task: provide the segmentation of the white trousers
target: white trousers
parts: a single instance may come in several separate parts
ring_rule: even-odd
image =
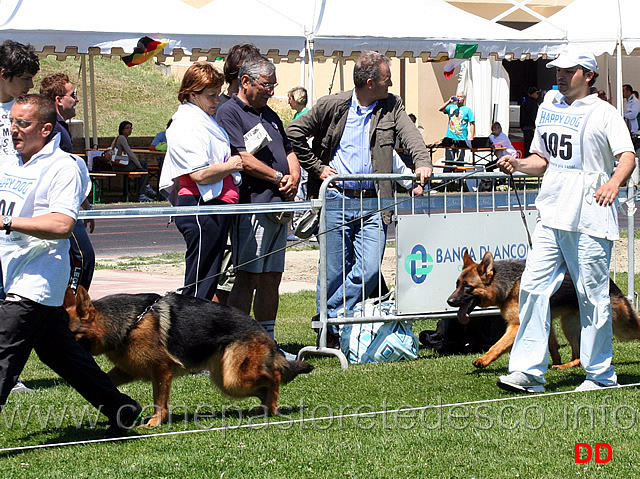
[[[561,231],[538,224],[533,235],[533,248],[529,253],[520,286],[519,307],[520,325],[510,357],[509,372],[520,371],[533,376],[544,383],[544,374],[548,367],[548,341],[551,324],[549,299],[559,287],[568,268],[574,283],[579,303],[581,325],[580,356],[581,365],[587,373],[587,378],[610,386],[618,382],[612,363],[612,336],[611,309],[609,293],[609,273],[612,245],[611,241],[575,232]]]

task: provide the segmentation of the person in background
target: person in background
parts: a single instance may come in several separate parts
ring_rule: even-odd
[[[599,98],[604,101],[609,102],[608,98],[607,97],[606,93],[604,90],[600,90],[597,92],[598,98]]]
[[[415,161],[417,180],[423,185],[432,172],[430,156],[421,135],[406,113],[401,99],[387,91],[392,86],[390,61],[386,56],[374,51],[363,52],[355,65],[353,76],[355,89],[321,98],[308,113],[289,124],[287,131],[300,162],[309,174],[309,198],[317,198],[323,181],[336,174],[390,173],[404,170],[401,165],[394,166],[394,144],[399,136]],[[360,221],[361,211],[345,211],[328,207],[327,212],[327,313],[329,318],[336,318],[340,309],[353,310],[355,305],[369,296],[377,288],[381,258],[384,253],[384,239],[391,216],[390,212],[369,211]],[[334,183],[327,191],[327,200],[333,204],[348,199],[391,197],[394,191],[390,182],[343,181]],[[335,346],[339,335],[336,326],[331,324],[328,331],[328,346]],[[318,314],[320,309],[319,291],[316,298]],[[382,243],[378,242],[382,231]],[[307,142],[312,137],[312,146]]]
[[[0,46],[0,174],[4,168],[4,162],[16,154],[12,139],[10,115],[11,108],[16,98],[27,93],[33,86],[33,78],[40,69],[39,60],[32,46],[23,44],[10,40],[6,40]],[[35,391],[28,387],[18,379],[12,391],[16,393],[31,393]],[[0,301],[5,298],[1,268],[0,270]]]
[[[539,103],[539,89],[535,86],[530,86],[527,91],[527,95],[520,107],[520,127],[523,133],[524,141],[524,155],[529,157],[531,143],[533,139],[535,130],[535,124]]]
[[[505,155],[517,156],[517,152],[508,137],[502,130],[501,124],[498,122],[494,122],[491,127],[492,132],[489,138],[495,148],[500,148],[500,150],[496,150],[495,153],[497,158],[500,158]]]
[[[5,161],[0,180],[0,202],[13,205],[13,215],[2,215],[4,234],[0,235],[0,253],[7,297],[0,306],[0,408],[4,407],[10,392],[33,349],[40,359],[109,419],[108,437],[122,436],[138,419],[143,409],[137,402],[116,389],[107,375],[99,367],[93,358],[75,339],[68,326],[68,316],[63,306],[70,271],[68,238],[76,222],[79,206],[85,195],[77,163],[79,159],[59,149],[59,135],[50,136],[57,119],[56,109],[52,100],[41,95],[26,95],[16,99],[11,109],[10,119],[13,144],[17,152]],[[22,180],[19,188],[15,188],[18,179]]]
[[[292,121],[309,111],[307,107],[308,100],[308,96],[307,91],[304,87],[299,86],[291,89],[288,93],[288,103],[291,108],[296,112],[293,117]]]
[[[507,155],[498,160],[498,166],[507,174],[519,171],[526,174],[545,175],[535,202],[539,215],[520,285],[519,308],[520,326],[510,355],[509,374],[498,377],[497,386],[511,392],[544,392],[545,374],[548,367],[548,344],[551,325],[549,299],[558,289],[568,271],[573,279],[580,311],[580,365],[586,372],[586,379],[575,391],[583,391],[619,385],[612,361],[612,328],[609,280],[610,263],[613,241],[620,237],[615,201],[621,187],[635,168],[634,149],[623,119],[612,106],[589,94],[589,89],[596,81],[597,61],[591,52],[575,52],[562,54],[546,66],[556,68],[558,91],[555,95],[547,94],[541,106],[530,156],[520,159]],[[571,124],[558,120],[567,117],[575,119]]]
[[[180,105],[167,132],[168,147],[160,178],[160,190],[174,206],[224,205],[238,203],[239,195],[240,172],[244,168],[240,155],[231,155],[228,135],[217,123],[214,116],[223,82],[223,75],[208,62],[191,65],[184,75],[178,95]],[[175,216],[175,223],[185,240],[187,247],[185,255],[185,287],[182,293],[212,301],[216,292],[224,249],[232,216],[223,214],[208,214],[191,216]]]
[[[43,78],[40,85],[40,94],[53,100],[56,108],[57,120],[51,135],[60,135],[60,149],[68,153],[73,153],[73,141],[69,131],[67,121],[76,116],[75,108],[79,101],[76,90],[65,73],[54,73]],[[95,227],[95,220],[77,220],[70,238],[70,254],[72,270],[70,281],[71,288],[76,291],[78,284],[82,285],[85,289],[89,290],[95,267],[95,253],[89,238],[86,226],[92,234]],[[80,169],[83,186],[86,195],[81,205],[82,209],[87,210],[93,208],[88,199],[92,184],[87,165],[83,160],[76,163]]]
[[[166,129],[158,133],[157,133],[148,148],[152,151],[162,151],[167,152],[167,146],[166,131],[170,126],[172,122],[172,118],[167,122]]]
[[[634,90],[633,89],[632,94],[635,98],[635,99],[640,101],[640,94],[638,91]],[[638,121],[639,128],[640,126],[640,111],[637,117],[636,118],[637,123]]]
[[[241,155],[244,164],[243,181],[240,190],[240,203],[277,203],[294,200],[300,178],[300,166],[278,115],[266,104],[274,94],[277,82],[275,65],[265,57],[250,56],[239,69],[240,91],[219,108],[217,118],[229,136],[232,152]],[[232,228],[233,261],[237,274],[228,304],[248,314],[251,310],[252,304],[256,319],[273,338],[279,302],[279,286],[283,274],[288,223],[265,213],[240,214],[234,218]],[[261,136],[264,140],[254,147],[244,139]],[[271,140],[266,139],[265,132]]]
[[[466,140],[473,140],[475,137],[475,120],[473,112],[470,107],[465,106],[466,95],[462,92],[452,97],[438,109],[449,117],[448,128],[445,138],[450,138],[457,149],[447,148],[445,155],[445,164],[451,166],[464,165],[465,150],[459,148],[466,148],[467,145]],[[444,168],[444,172],[455,172],[456,168]]]
[[[623,115],[629,131],[631,134],[638,132],[639,127],[637,118],[640,113],[640,100],[633,95],[633,87],[628,84],[623,84],[623,96],[624,100],[623,111],[624,111]]]
[[[291,109],[295,111],[292,121],[309,111],[307,107],[308,99],[307,91],[304,87],[298,86],[300,87],[295,87],[288,91],[288,103]],[[307,194],[307,189],[308,175],[306,170],[301,169],[301,177],[296,196],[295,201],[305,201]],[[295,212],[292,224],[294,225],[306,213],[302,212]],[[287,241],[294,241],[298,238],[292,233],[287,236]]]
[[[231,99],[232,95],[238,93],[240,85],[240,81],[238,77],[238,73],[241,66],[248,57],[260,57],[260,51],[256,46],[250,43],[245,43],[232,46],[228,54],[223,67],[224,78],[227,85],[226,92],[222,92],[219,97],[220,101],[216,113],[225,102]],[[221,272],[217,289],[214,297],[214,301],[227,305],[229,296],[235,281],[235,272],[233,268],[233,259],[230,235],[225,245],[225,249],[221,267]]]
[[[243,43],[232,46],[228,54],[223,67],[224,78],[227,85],[226,91],[220,94],[220,102],[218,106],[220,107],[225,103],[232,98],[233,94],[238,94],[240,87],[239,70],[243,63],[250,57],[261,57],[259,49],[251,43]]]
[[[148,172],[146,161],[139,159],[131,149],[127,139],[132,134],[132,123],[128,121],[124,121],[120,123],[117,136],[112,143],[111,148],[116,148],[116,156],[112,159],[114,171],[120,171],[124,172],[139,171]],[[152,201],[151,197],[156,197],[156,192],[148,183],[148,174],[140,176],[137,180],[137,189],[136,193],[140,202],[147,202]]]

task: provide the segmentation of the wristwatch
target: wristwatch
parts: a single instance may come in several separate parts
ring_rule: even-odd
[[[3,216],[2,221],[2,226],[7,235],[10,234],[11,230],[12,218],[11,216]]]
[[[282,172],[278,171],[276,171],[276,181],[275,179],[274,184],[278,185],[283,177],[284,176]]]

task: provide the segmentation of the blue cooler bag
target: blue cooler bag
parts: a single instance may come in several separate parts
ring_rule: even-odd
[[[394,321],[390,322],[378,322],[340,325],[340,348],[350,364],[388,362],[413,359],[417,359],[419,342],[417,336],[412,332],[412,321]],[[381,301],[371,299],[356,305],[353,311],[348,311],[346,317],[353,317],[390,316],[396,312],[392,292]],[[344,312],[338,312],[338,317],[345,317]]]

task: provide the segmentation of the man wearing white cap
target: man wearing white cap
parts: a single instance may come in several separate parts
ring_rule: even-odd
[[[507,174],[516,171],[534,175],[544,174],[541,188],[536,200],[539,218],[533,237],[533,244],[521,279],[519,305],[520,327],[511,352],[508,375],[499,377],[497,384],[500,388],[515,392],[544,392],[544,375],[548,366],[548,341],[551,324],[550,319],[549,298],[558,288],[568,270],[574,282],[580,308],[581,324],[580,361],[586,372],[586,379],[576,390],[581,391],[618,385],[612,363],[612,333],[609,291],[609,268],[613,241],[619,238],[617,215],[614,205],[620,187],[629,177],[635,166],[634,150],[628,130],[623,119],[611,105],[598,99],[597,95],[589,95],[590,86],[595,83],[597,62],[591,53],[567,53],[549,63],[546,67],[556,67],[559,94],[547,96],[538,111],[535,136],[531,148],[531,155],[523,159],[505,155],[497,163]],[[614,171],[616,157],[620,162]]]

